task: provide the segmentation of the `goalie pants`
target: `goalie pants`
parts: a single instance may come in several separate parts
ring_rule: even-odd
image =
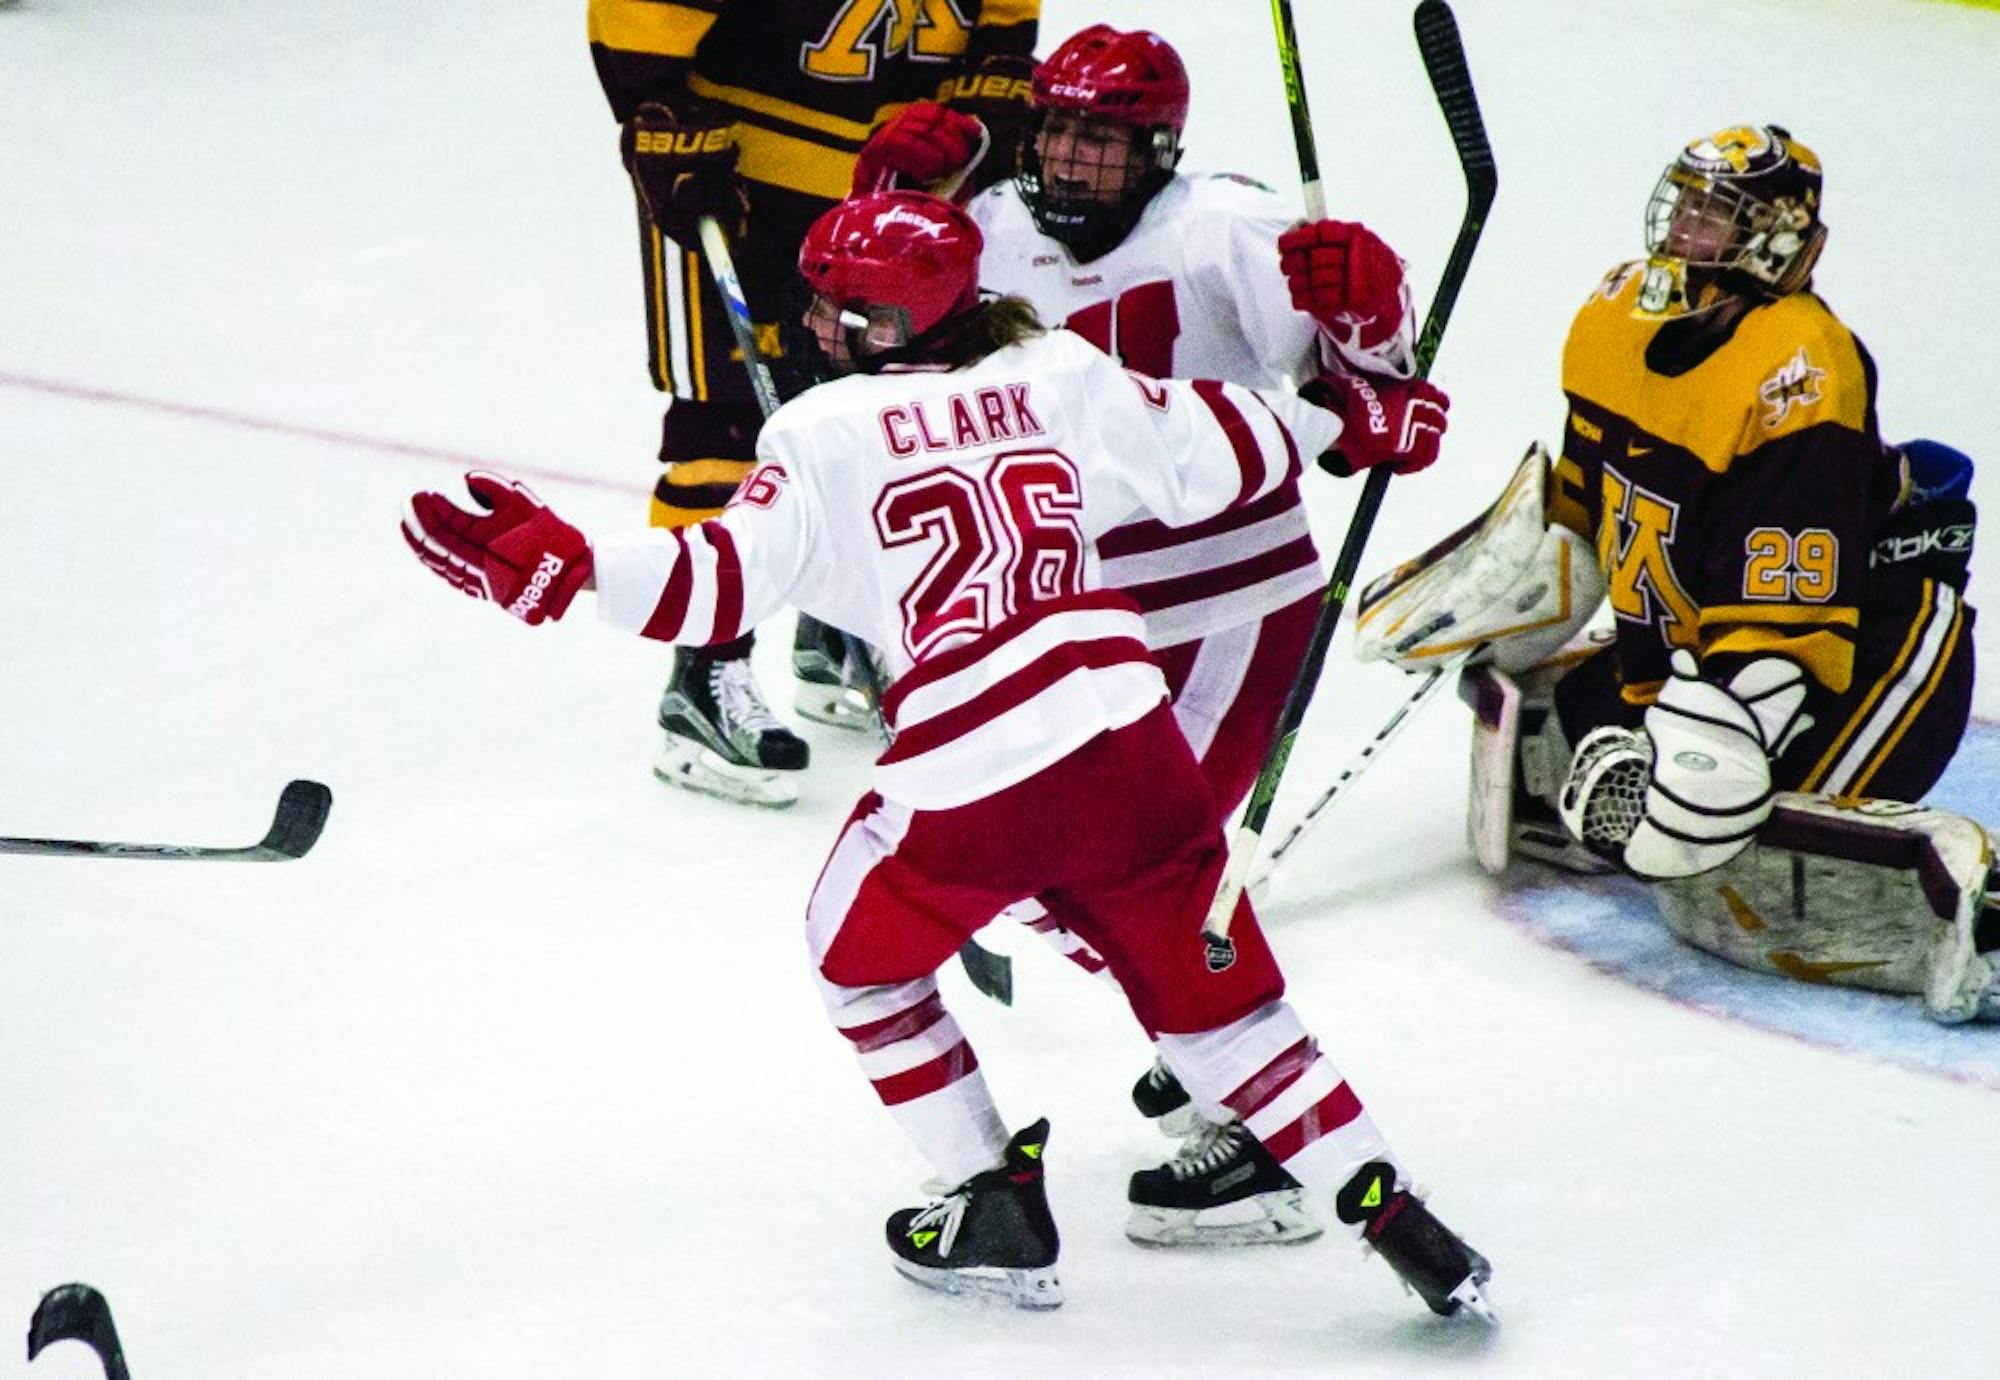
[[[1110,967],[1140,1020],[1159,1037],[1192,1094],[1237,1113],[1303,1183],[1331,1192],[1358,1165],[1388,1151],[1360,1103],[1281,997],[1284,982],[1245,898],[1232,925],[1239,959],[1222,974],[1206,970],[1199,931],[1227,854],[1211,795],[1170,711],[1163,705],[1132,725],[1100,735],[1064,759],[995,795],[949,810],[917,810],[873,794],[861,800],[836,842],[807,908],[808,942],[823,1000],[879,1096],[945,1182],[955,1184],[999,1163],[1007,1135],[968,1041],[943,1003],[934,972],[999,911],[1026,896],[1055,902]]]
[[[1175,719],[1210,788],[1216,825],[1223,828],[1256,781],[1293,680],[1304,658],[1322,599],[1316,592],[1254,622],[1236,626],[1205,638],[1161,649],[1154,654],[1167,680]],[[1104,960],[1060,914],[1033,903],[1011,909],[1008,916],[1029,926],[1065,957],[1093,975],[1108,971]]]

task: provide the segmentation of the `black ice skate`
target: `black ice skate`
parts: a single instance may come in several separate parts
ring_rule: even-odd
[[[898,1210],[887,1221],[887,1238],[899,1273],[928,1289],[1000,1298],[1026,1309],[1057,1308],[1064,1300],[1055,1267],[1059,1246],[1057,1230],[1046,1200],[1042,1156],[1050,1125],[1045,1118],[1016,1134],[1007,1146],[1003,1166],[975,1176],[927,1207]]]
[[[1219,1125],[1205,1122],[1173,1161],[1132,1175],[1127,1196],[1132,1206],[1126,1229],[1128,1238],[1140,1244],[1174,1247],[1230,1246],[1299,1243],[1317,1238],[1323,1230],[1306,1205],[1304,1189],[1239,1121]]]
[[[1498,1320],[1484,1292],[1492,1274],[1489,1262],[1437,1220],[1414,1194],[1395,1186],[1396,1172],[1387,1162],[1373,1161],[1363,1166],[1336,1195],[1336,1213],[1342,1222],[1360,1226],[1363,1238],[1434,1313],[1447,1317],[1464,1310],[1490,1323]]]
[[[677,648],[674,672],[659,705],[659,722],[665,741],[653,771],[664,780],[736,801],[774,807],[790,806],[799,796],[798,780],[809,761],[809,746],[781,724],[762,700],[747,657],[718,659],[700,649]]]
[[[870,731],[876,723],[876,667],[867,659],[873,656],[866,643],[803,613],[798,614],[791,662],[798,682],[793,707],[803,717],[826,725],[858,731]]]
[[[1162,1133],[1176,1139],[1184,1139],[1195,1134],[1206,1122],[1178,1079],[1162,1060],[1156,1059],[1152,1067],[1135,1082],[1131,1091],[1132,1102],[1142,1115],[1154,1121]]]

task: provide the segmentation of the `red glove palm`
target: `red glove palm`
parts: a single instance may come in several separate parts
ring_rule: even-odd
[[[1303,224],[1283,233],[1277,241],[1294,308],[1309,315],[1331,334],[1364,350],[1375,350],[1394,337],[1403,319],[1403,275],[1401,261],[1390,247],[1363,224],[1328,220]]]
[[[1386,463],[1399,474],[1409,474],[1425,468],[1437,460],[1450,401],[1443,391],[1425,380],[1372,380],[1357,374],[1335,373],[1312,381],[1299,391],[1307,401],[1338,413],[1345,423],[1336,447],[1318,458],[1323,469],[1342,477]]]
[[[592,554],[585,535],[549,510],[527,487],[489,473],[474,471],[466,475],[467,488],[483,512],[463,510],[441,494],[420,491],[409,499],[402,522],[403,535],[416,556],[435,573],[470,597],[501,603],[507,612],[531,625],[560,618],[592,570]]]
[[[860,195],[901,185],[928,188],[953,176],[962,177],[981,156],[987,145],[987,135],[981,123],[971,115],[928,101],[918,101],[905,108],[873,133],[857,158],[851,193]]]

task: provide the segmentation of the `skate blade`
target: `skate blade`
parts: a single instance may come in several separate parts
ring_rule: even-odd
[[[1456,1306],[1454,1312],[1468,1313],[1489,1325],[1498,1326],[1499,1319],[1484,1291],[1484,1281],[1475,1275],[1467,1277],[1448,1297],[1448,1302]]]
[[[1303,1188],[1270,1192],[1209,1209],[1178,1209],[1133,1205],[1124,1232],[1135,1244],[1164,1249],[1209,1249],[1267,1245],[1300,1245],[1319,1238],[1324,1229],[1306,1206]]]
[[[839,685],[801,681],[795,693],[794,708],[800,716],[817,723],[856,732],[872,731],[877,721],[870,699],[864,691]]]
[[[1064,1301],[1063,1291],[1054,1266],[1031,1269],[1003,1269],[995,1267],[941,1268],[926,1266],[895,1257],[892,1262],[898,1273],[915,1284],[937,1292],[1008,1303],[1023,1309],[1044,1310],[1058,1308]]]
[[[1205,1124],[1206,1118],[1191,1100],[1154,1119],[1154,1124],[1163,1135],[1176,1140],[1184,1140],[1191,1136]]]
[[[786,808],[799,800],[799,778],[803,773],[747,767],[730,763],[707,748],[669,733],[652,770],[659,779],[691,790],[736,802],[767,808]]]

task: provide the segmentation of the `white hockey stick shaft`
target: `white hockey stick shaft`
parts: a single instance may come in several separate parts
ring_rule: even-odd
[[[1354,783],[1432,697],[1448,676],[1454,675],[1472,654],[1468,653],[1439,664],[1426,673],[1416,690],[1405,699],[1386,723],[1274,848],[1263,859],[1262,864],[1251,876],[1247,885],[1254,901],[1262,901],[1287,852]]]
[[[705,260],[725,306],[731,329],[743,358],[760,409],[767,418],[778,409],[780,402],[769,368],[757,344],[754,322],[736,271],[725,232],[714,217],[704,216],[699,219],[698,228]]]

